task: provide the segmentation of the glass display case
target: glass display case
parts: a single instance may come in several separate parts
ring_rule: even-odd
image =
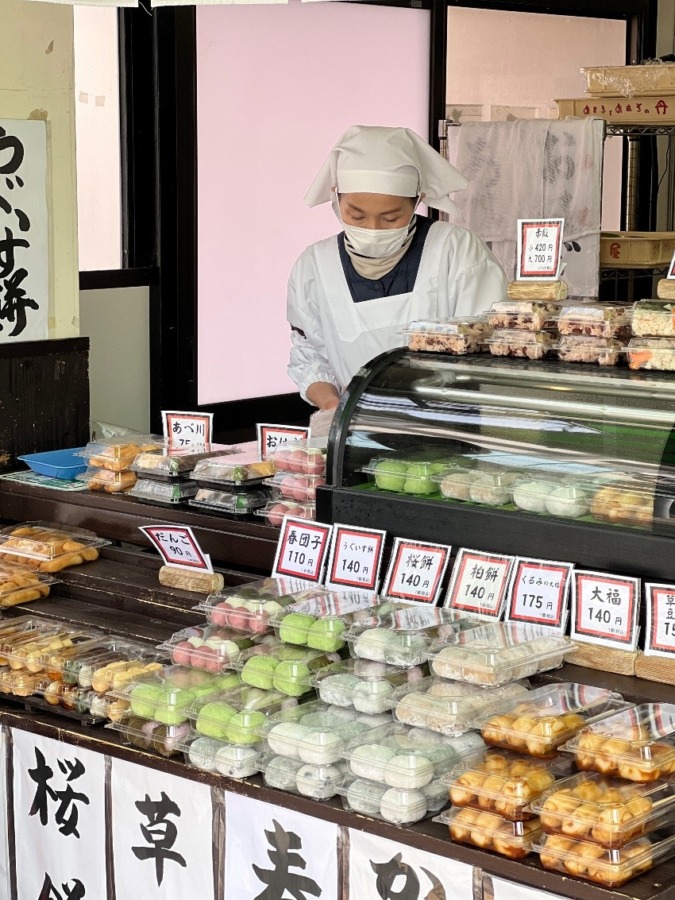
[[[397,350],[382,355],[358,373],[344,396],[331,433],[328,461],[330,487],[317,490],[317,511],[320,518],[386,529],[393,534],[474,548],[570,560],[587,565],[666,578],[675,578],[675,378],[668,373],[652,373],[476,355],[465,358]]]

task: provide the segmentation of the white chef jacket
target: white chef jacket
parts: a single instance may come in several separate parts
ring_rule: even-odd
[[[506,297],[506,279],[498,263],[481,239],[464,227],[436,221],[427,234],[414,287],[412,292],[354,303],[340,260],[337,235],[316,243],[307,248],[297,261],[292,271],[288,288],[287,318],[292,328],[292,346],[288,373],[306,400],[306,390],[314,382],[330,382],[341,392],[364,364],[383,352],[404,345],[407,339],[401,332],[412,320],[475,315],[486,310],[492,302]]]

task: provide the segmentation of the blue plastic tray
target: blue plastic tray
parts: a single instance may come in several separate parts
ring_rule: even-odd
[[[27,464],[31,470],[39,474],[66,480],[73,480],[81,473],[87,470],[87,461],[76,454],[84,448],[80,447],[69,449],[21,455],[16,457]]]

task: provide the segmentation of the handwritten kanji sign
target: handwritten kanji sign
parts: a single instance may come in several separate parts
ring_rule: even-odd
[[[333,526],[286,516],[283,521],[277,547],[272,576],[290,576],[317,583],[321,581]]]
[[[508,592],[507,620],[525,622],[552,627],[563,632],[567,621],[570,582],[573,564],[564,562],[558,562],[518,557],[515,562],[511,581]]]
[[[297,441],[307,440],[309,433],[309,427],[304,427],[259,423],[256,425],[257,433],[257,444],[258,454],[261,459],[267,459],[269,454],[272,453],[280,447],[285,444]]]
[[[212,441],[213,413],[203,413],[172,411],[162,411],[163,433],[169,447],[176,448],[183,448],[191,446],[209,446]]]
[[[637,618],[639,605],[640,585],[639,579],[612,575],[600,572],[576,570],[572,580],[572,639],[627,650],[636,650],[638,637]]]
[[[393,599],[422,602],[432,604],[436,602],[440,590],[442,579],[448,564],[451,548],[446,545],[409,541],[396,537],[394,544],[382,594]]]
[[[460,549],[457,554],[453,568],[449,588],[443,604],[447,608],[459,610],[481,618],[492,619],[499,619],[502,613],[508,585],[515,558],[511,556],[485,553],[468,549]]]
[[[361,528],[335,523],[332,537],[325,585],[339,590],[350,587],[368,591],[377,591],[379,574],[386,535],[385,531]]]
[[[106,896],[105,805],[105,757],[99,753],[18,729],[12,729],[14,821],[17,887],[17,900],[35,900],[41,896],[52,896],[92,898]]]
[[[146,535],[161,555],[166,565],[178,568],[183,568],[191,570],[201,570],[212,573],[213,569],[210,557],[203,553],[195,536],[189,526],[176,526],[168,525],[158,525],[138,526],[140,530]]]
[[[645,587],[645,598],[647,618],[647,631],[644,650],[645,656],[659,656],[672,659],[675,655],[675,585],[656,583],[647,583]]]
[[[555,219],[519,219],[518,224],[516,280],[555,280],[559,277],[564,218]]]

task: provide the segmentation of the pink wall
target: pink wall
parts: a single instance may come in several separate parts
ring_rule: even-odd
[[[335,140],[347,126],[355,123],[409,126],[427,137],[429,17],[428,11],[334,3],[293,3],[276,6],[197,6],[199,211],[198,216],[198,395],[200,404],[267,395],[296,390],[286,374],[290,340],[285,315],[286,284],[293,263],[308,244],[338,231],[337,222],[329,206],[308,210],[301,199]]]

